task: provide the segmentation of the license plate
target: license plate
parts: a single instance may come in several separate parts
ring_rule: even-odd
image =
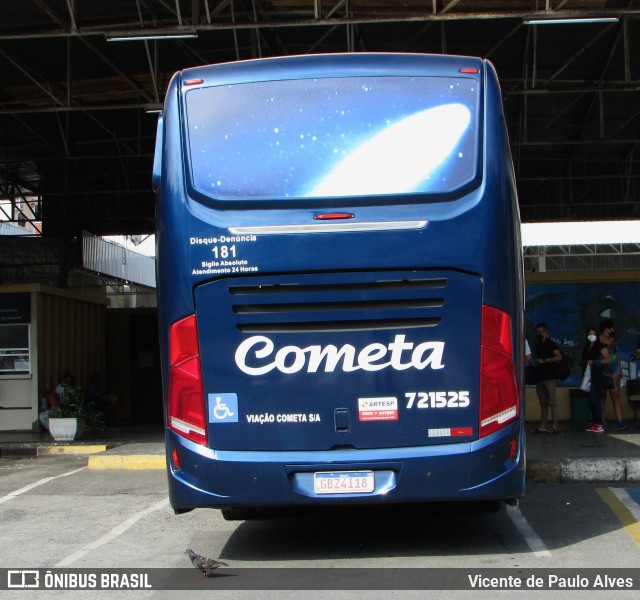
[[[342,494],[365,493],[370,493],[374,491],[374,473],[370,471],[361,471],[359,472],[320,472],[314,473],[314,492],[318,494]]]

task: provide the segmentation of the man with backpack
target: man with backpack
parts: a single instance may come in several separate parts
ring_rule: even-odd
[[[541,409],[540,425],[531,433],[558,433],[558,420],[556,394],[556,382],[558,375],[558,367],[563,358],[557,344],[549,336],[547,323],[537,323],[536,328],[536,334],[537,342],[535,354],[536,358],[534,362],[537,366],[537,378],[536,391]],[[551,413],[551,423],[548,425],[549,409]]]

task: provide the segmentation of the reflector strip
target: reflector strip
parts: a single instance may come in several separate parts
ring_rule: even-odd
[[[174,469],[177,470],[181,469],[180,458],[178,453],[178,449],[174,448],[171,453],[171,459]]]
[[[171,424],[172,428],[185,433],[193,432],[203,436],[207,433],[204,429],[188,423],[177,418],[172,416],[171,419]]]
[[[481,423],[481,428],[493,422],[502,423],[507,421],[512,418],[516,417],[517,415],[516,407],[512,407],[485,419]]]
[[[517,457],[518,444],[516,439],[515,438],[511,440],[509,458],[514,459]]]
[[[304,224],[290,225],[231,227],[228,230],[235,235],[256,235],[279,234],[321,233],[398,230],[415,230],[425,228],[429,221],[400,221],[396,222],[341,223]]]
[[[473,428],[471,427],[462,427],[458,428],[453,428],[451,429],[451,433],[452,437],[458,437],[471,436],[473,433]]]
[[[435,437],[464,437],[473,435],[473,427],[459,427],[457,428],[452,428],[428,429],[428,437],[432,438]]]

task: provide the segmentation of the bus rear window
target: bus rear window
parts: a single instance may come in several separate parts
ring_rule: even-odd
[[[310,199],[398,194],[445,193],[456,190],[475,178],[477,169],[479,84],[470,78],[419,77],[351,77],[289,80],[226,85],[192,89],[185,95],[192,180],[195,190],[221,200]]]

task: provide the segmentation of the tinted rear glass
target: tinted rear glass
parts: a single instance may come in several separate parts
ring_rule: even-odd
[[[352,197],[388,194],[440,193],[454,191],[476,176],[478,136],[478,83],[472,79],[435,77],[352,77],[272,81],[192,89],[186,95],[188,137],[193,185],[200,192],[222,200]]]

